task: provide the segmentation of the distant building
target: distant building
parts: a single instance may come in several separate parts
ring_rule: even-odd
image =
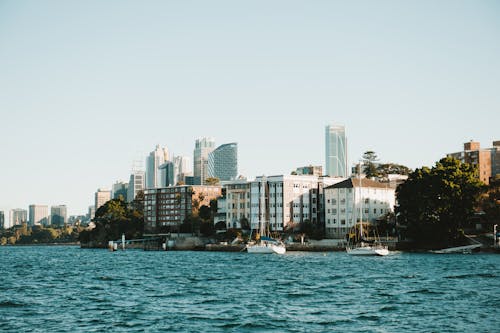
[[[152,188],[161,187],[161,171],[159,167],[167,161],[169,160],[169,155],[167,147],[161,148],[158,144],[153,152],[150,153],[146,160],[146,188]]]
[[[236,179],[238,172],[238,148],[237,143],[230,143],[221,145],[208,154],[208,177],[217,178],[221,181],[228,181]]]
[[[49,220],[48,207],[47,205],[37,205],[33,204],[29,206],[29,225],[32,226],[39,225],[43,225],[45,226],[49,224]]]
[[[325,157],[326,167],[325,174],[331,177],[348,177],[347,158],[347,141],[344,126],[334,125],[328,125],[325,129]]]
[[[28,222],[28,211],[24,209],[21,209],[17,208],[19,209],[14,209],[10,210],[10,227],[17,226],[15,225],[20,225],[23,223]]]
[[[0,229],[4,229],[8,227],[6,225],[5,222],[5,216],[4,211],[0,211]]]
[[[124,199],[122,200],[127,200],[128,190],[128,182],[118,181],[112,185],[112,198],[114,199],[118,199],[121,197],[120,196]]]
[[[206,178],[208,178],[208,157],[210,153],[214,150],[215,144],[215,139],[207,137],[202,137],[204,138],[197,139],[195,143],[195,148],[193,154],[193,180],[197,182],[200,185],[205,183]]]
[[[310,165],[308,166],[300,167],[296,169],[294,173],[297,175],[312,175],[317,176],[319,177],[323,175],[323,167],[321,166],[314,166]]]
[[[379,218],[388,213],[393,211],[395,203],[395,190],[386,184],[380,183],[369,179],[363,178],[359,180],[355,178],[350,178],[346,180],[324,188],[325,204],[326,236],[332,238],[345,238],[346,235],[355,224],[360,221],[373,223]]]
[[[175,186],[145,190],[144,212],[145,224],[145,231],[148,233],[155,233],[173,230],[177,230],[187,217],[193,214],[193,210],[204,205],[209,206],[210,200],[218,198],[221,194],[221,186],[211,186],[195,185],[193,186],[183,185],[181,186]]]
[[[67,222],[67,209],[66,205],[60,205],[58,206],[51,206],[51,224],[53,225],[60,226],[64,226]]]
[[[128,187],[127,198],[127,202],[132,202],[140,191],[143,191],[145,187],[145,175],[143,171],[137,171],[137,170],[132,172],[130,176]]]
[[[108,201],[111,200],[111,191],[106,189],[103,189],[99,188],[95,194],[95,207],[96,211],[103,205]]]
[[[226,215],[224,220],[226,221],[227,228],[242,228],[241,222],[245,219],[249,224],[250,220],[250,193],[251,183],[246,180],[234,180],[232,181],[222,182],[223,191],[225,195],[222,201],[218,202],[218,213],[220,208],[220,212],[225,212]]]
[[[88,209],[87,220],[90,221],[93,219],[94,219],[95,215],[96,209],[94,205],[92,205],[88,207]]]
[[[494,177],[499,174],[500,169],[500,141],[493,141],[493,148],[482,149],[479,142],[471,141],[464,144],[464,150],[460,152],[452,153],[446,155],[457,159],[464,163],[472,164],[478,168],[479,175],[479,179],[486,184],[489,184],[490,178]]]

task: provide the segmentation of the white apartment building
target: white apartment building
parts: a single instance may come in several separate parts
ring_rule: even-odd
[[[321,207],[321,199],[319,195],[319,184],[326,178],[309,175],[278,175],[280,176],[261,177],[257,177],[256,180],[251,182],[250,193],[250,221],[252,229],[259,229],[260,223],[269,223],[269,230],[282,231],[288,226],[292,226],[298,223],[306,222],[319,223],[318,218]],[[334,178],[327,180],[327,183],[333,183],[339,180]]]
[[[106,189],[101,189],[99,188],[95,194],[95,209],[96,211],[103,205],[108,201],[111,200],[111,191]]]
[[[227,228],[241,228],[241,223],[242,219],[246,219],[250,222],[250,188],[251,183],[246,180],[236,180],[232,181],[222,182],[221,185],[225,193],[224,199],[217,203],[225,206],[221,211],[221,213],[224,211],[226,215],[226,222]]]
[[[330,238],[344,238],[351,228],[360,220],[373,223],[379,218],[389,212],[393,211],[395,203],[395,190],[386,184],[370,180],[365,178],[361,179],[349,178],[349,179],[327,187],[324,189],[325,209],[325,218],[326,236]]]
[[[46,205],[37,205],[33,204],[29,206],[29,224],[30,226],[39,225],[48,225],[49,223],[49,219],[48,206]]]

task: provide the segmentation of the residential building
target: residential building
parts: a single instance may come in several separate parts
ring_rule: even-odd
[[[96,211],[103,205],[108,201],[111,200],[111,191],[106,189],[103,189],[99,188],[95,194],[95,207]]]
[[[388,213],[393,211],[395,203],[395,190],[386,184],[381,183],[365,178],[350,178],[346,180],[324,188],[325,204],[326,236],[332,238],[344,238],[351,228],[359,221],[374,223],[379,218]]]
[[[0,229],[4,229],[8,227],[7,226],[5,223],[5,216],[4,211],[0,211]]]
[[[145,224],[145,232],[152,233],[164,232],[172,230],[178,230],[178,227],[184,222],[187,217],[192,215],[195,210],[204,205],[208,206],[211,200],[218,198],[221,194],[221,186],[210,186],[196,185],[192,186],[184,185],[179,186],[175,186],[145,190],[144,212]]]
[[[221,181],[228,181],[236,179],[238,172],[238,154],[237,143],[230,143],[221,145],[208,154],[208,177],[218,178]]]
[[[347,141],[344,126],[336,125],[328,125],[325,129],[325,157],[326,167],[325,174],[331,177],[348,177],[347,160]]]
[[[323,167],[321,166],[314,166],[310,165],[308,166],[300,167],[296,169],[293,173],[297,175],[313,175],[319,177],[323,175]]]
[[[208,157],[210,153],[214,150],[215,144],[215,139],[208,137],[202,137],[204,138],[197,139],[195,143],[195,148],[193,154],[193,172],[194,180],[200,182],[197,184],[205,184],[205,181],[208,176]]]
[[[15,225],[20,225],[23,223],[28,222],[28,211],[24,209],[21,209],[17,208],[19,209],[14,209],[10,210],[10,227],[17,226]]]
[[[217,212],[214,217],[214,226],[218,227],[218,222],[223,222],[225,226],[226,229],[231,227],[227,221],[227,212],[226,197],[224,187],[222,190],[221,197],[217,198]]]
[[[161,171],[159,167],[167,161],[169,160],[169,156],[167,147],[162,148],[158,144],[153,152],[150,153],[146,160],[146,188],[152,188],[161,187]]]
[[[258,229],[262,223],[268,223],[270,230],[277,231],[281,231],[288,227],[293,227],[300,223],[309,222],[316,224],[321,223],[319,216],[322,208],[322,191],[325,184],[331,184],[341,180],[337,178],[319,177],[308,175],[279,175],[269,177],[261,176],[252,181],[250,186],[250,221],[252,229]]]
[[[127,202],[132,202],[140,191],[143,191],[145,186],[145,175],[143,171],[138,170],[134,170],[130,176],[128,187],[127,198]]]
[[[489,184],[490,178],[494,177],[498,174],[498,166],[500,166],[500,141],[493,141],[493,148],[482,149],[479,142],[472,141],[465,143],[463,151],[454,153],[447,154],[447,155],[457,159],[464,163],[472,164],[478,168],[478,176],[480,180],[486,184]]]
[[[49,220],[48,207],[47,205],[37,205],[33,204],[29,206],[29,225],[32,226],[39,225],[43,225],[45,226],[49,224]]]
[[[112,198],[115,199],[123,198],[123,200],[126,200],[128,195],[128,183],[123,181],[116,181],[112,186]]]
[[[67,222],[67,209],[66,205],[61,205],[57,206],[51,206],[51,217],[50,215],[52,225],[60,226],[64,226]]]
[[[236,180],[224,182],[220,183],[223,188],[224,197],[217,203],[218,207],[218,211],[224,211],[226,215],[225,218],[227,228],[242,228],[242,220],[246,220],[248,224],[250,220],[250,193],[251,183],[244,179]]]

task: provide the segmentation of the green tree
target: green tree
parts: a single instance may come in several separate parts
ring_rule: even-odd
[[[215,186],[213,185],[218,185],[220,182],[219,178],[214,177],[210,177],[206,179],[205,180],[205,184],[208,185]]]
[[[474,214],[474,208],[483,187],[477,176],[477,169],[471,165],[462,163],[455,159],[449,157],[441,159],[433,168],[424,167],[417,169],[409,175],[408,180],[397,188],[397,198],[399,205],[396,209],[399,223],[404,226],[403,232],[406,237],[415,241],[417,247],[424,248],[437,248],[455,245],[463,242],[463,231],[461,230]]]
[[[378,157],[374,151],[366,151],[363,155],[362,160],[363,158],[363,171],[368,179],[369,178],[377,177],[378,175],[377,166],[376,168],[375,162],[378,161]]]
[[[377,167],[377,173],[379,177],[387,177],[388,174],[393,174],[408,175],[411,171],[411,169],[403,165],[401,165],[393,163],[382,163],[384,164],[379,164]]]
[[[480,208],[485,214],[484,218],[491,223],[500,223],[500,176],[496,176],[495,178],[490,180],[490,182],[480,200]]]

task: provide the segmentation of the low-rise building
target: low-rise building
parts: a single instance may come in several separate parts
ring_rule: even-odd
[[[356,223],[360,221],[373,223],[386,214],[393,211],[395,203],[395,190],[386,184],[370,180],[365,178],[361,179],[349,178],[349,179],[324,188],[325,202],[326,236],[330,238],[343,238]]]
[[[183,186],[175,186],[160,188],[145,189],[144,211],[145,227],[145,231],[150,234],[158,233],[169,230],[177,230],[180,225],[200,207],[204,205],[209,206],[211,200],[215,199],[221,196],[221,186],[215,186],[193,185],[195,186],[181,185]]]

